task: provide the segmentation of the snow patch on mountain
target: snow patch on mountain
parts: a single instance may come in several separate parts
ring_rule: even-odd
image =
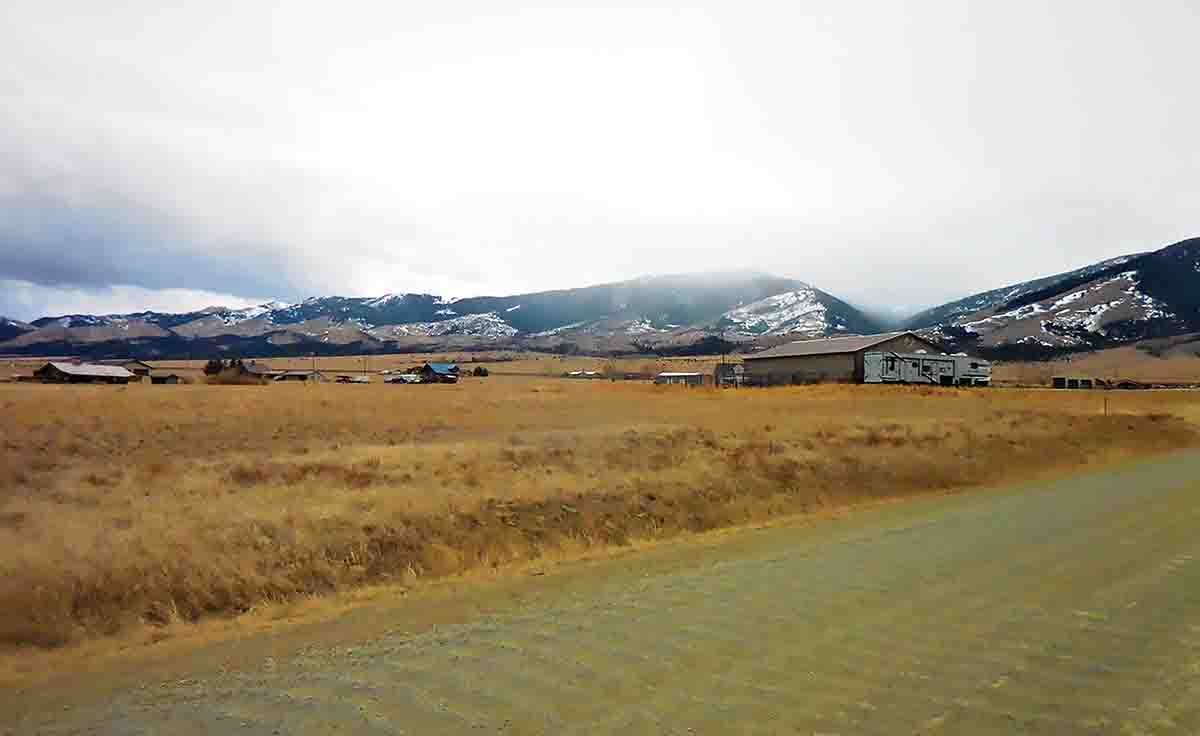
[[[1135,322],[1175,317],[1163,304],[1139,289],[1139,272],[1131,270],[1083,284],[1065,293],[1000,313],[987,314],[986,310],[970,315],[962,315],[951,324],[985,340],[987,344],[997,344],[1004,341],[1055,346],[1074,346],[1084,344],[1083,332],[1105,335],[1108,324]]]
[[[630,335],[636,335],[645,334],[658,331],[649,319],[643,317],[638,319],[633,320],[624,327],[623,332]]]
[[[374,328],[370,334],[383,339],[410,336],[435,336],[462,335],[495,339],[515,336],[519,331],[507,323],[495,312],[472,314],[434,322],[411,323]]]
[[[794,333],[824,333],[837,327],[830,324],[828,311],[815,290],[810,287],[777,294],[737,308],[722,315],[718,323],[745,335],[778,335]]]
[[[563,332],[579,328],[589,324],[586,320],[562,325],[546,330],[530,334],[529,337],[536,338],[553,336]]]

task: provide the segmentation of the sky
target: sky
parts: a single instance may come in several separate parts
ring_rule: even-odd
[[[470,2],[404,3],[137,2],[112,3],[6,0],[0,41],[0,315],[21,319],[72,312],[184,311],[219,303],[234,306],[312,296],[424,292],[450,296],[493,295],[594,284],[653,274],[748,269],[799,278],[862,307],[897,313],[1200,234],[1200,96],[1195,95],[1195,37],[1200,28],[1200,3],[1112,1],[732,2],[679,5]]]

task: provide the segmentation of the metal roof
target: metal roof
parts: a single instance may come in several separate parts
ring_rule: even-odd
[[[123,367],[82,363],[61,362],[51,361],[49,365],[68,375],[114,378],[132,378],[135,376]]]
[[[447,374],[456,371],[458,368],[457,364],[453,363],[427,363],[431,370],[440,374]]]
[[[698,377],[703,375],[697,372],[662,372],[656,375],[659,377]]]
[[[745,360],[851,353],[865,349],[904,335],[910,335],[926,343],[930,342],[910,331],[900,331],[880,334],[815,339],[791,342],[760,352],[743,356]]]

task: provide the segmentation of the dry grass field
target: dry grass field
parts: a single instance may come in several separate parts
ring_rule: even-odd
[[[1200,383],[1200,356],[1181,351],[1157,357],[1133,346],[1127,346],[1073,356],[1069,359],[1044,362],[1015,362],[996,365],[993,377],[998,384],[1035,386],[1049,385],[1052,377],[1058,375],[1070,375],[1112,380],[1126,379],[1150,383],[1189,384]]]
[[[425,362],[442,362],[459,363],[466,372],[478,365],[486,366],[494,375],[557,377],[571,371],[581,370],[652,374],[664,371],[697,371],[711,373],[720,356],[679,358],[627,357],[613,359],[585,356],[574,357],[524,352],[485,352],[472,353],[395,354],[364,356],[332,356],[312,358],[269,358],[261,361],[276,369],[287,370],[316,368],[327,375],[367,373],[377,380],[379,371],[402,369],[420,365]],[[182,376],[192,376],[200,380],[205,361],[152,361],[156,371],[174,372]]]
[[[618,545],[888,497],[990,484],[1196,444],[1200,392],[1113,393],[829,386],[737,391],[549,379],[532,370],[451,385],[91,386],[0,385],[0,619],[0,642],[11,647],[54,646],[127,628],[245,612],[258,604],[370,584],[439,576],[603,545]]]

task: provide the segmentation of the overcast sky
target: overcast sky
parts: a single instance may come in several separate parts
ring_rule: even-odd
[[[1200,96],[1195,92],[1200,6],[1195,0],[1016,2],[727,2],[674,7],[525,5],[502,2],[71,2],[6,0],[0,43],[0,314],[27,319],[52,313],[176,309],[332,294],[361,295],[414,291],[454,295],[496,294],[584,285],[648,274],[747,268],[800,278],[864,307],[910,309],[1200,234]]]

